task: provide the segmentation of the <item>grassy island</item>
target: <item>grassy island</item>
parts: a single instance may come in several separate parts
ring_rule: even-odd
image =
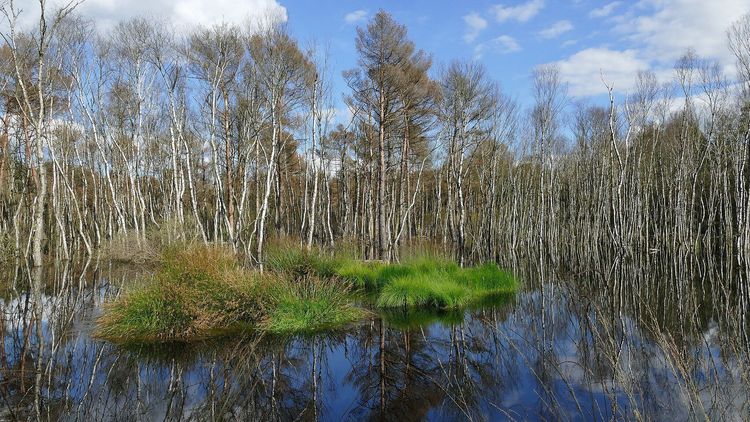
[[[362,319],[370,312],[361,305],[384,309],[408,308],[448,310],[454,311],[466,306],[491,301],[492,297],[514,292],[518,285],[512,274],[492,264],[464,269],[449,260],[428,256],[406,259],[399,263],[370,262],[306,251],[293,247],[279,248],[269,253],[264,274],[242,267],[232,252],[220,247],[185,246],[165,250],[158,268],[153,275],[131,287],[106,306],[97,323],[97,332],[100,337],[121,342],[179,341],[206,338],[246,329],[279,334],[312,332],[340,328]]]

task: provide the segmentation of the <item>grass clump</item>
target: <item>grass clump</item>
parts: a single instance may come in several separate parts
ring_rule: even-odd
[[[337,269],[337,275],[357,285],[377,291],[376,305],[381,308],[398,307],[422,307],[457,308],[486,299],[494,295],[517,291],[517,282],[511,273],[501,269],[494,264],[487,264],[471,268],[461,268],[452,261],[424,256],[420,256],[400,264],[371,263],[351,261]]]
[[[334,274],[330,261],[308,252],[290,253],[277,256],[270,266],[274,271],[263,274],[241,268],[232,252],[223,247],[189,246],[171,247],[163,252],[159,269],[151,278],[121,295],[117,300],[105,306],[104,313],[98,320],[97,331],[101,337],[120,342],[183,341],[211,337],[247,328],[277,333],[308,332],[337,327],[354,321],[364,316],[364,311],[354,306],[354,298],[348,286],[319,279],[312,274]]]
[[[412,307],[427,306],[443,308],[453,308],[465,305],[469,302],[471,295],[469,288],[452,280],[448,274],[442,273],[418,273],[412,275],[399,277],[385,285],[378,296],[376,303],[378,307],[397,307],[401,306]]]
[[[381,272],[385,265],[378,262],[368,262],[353,260],[342,261],[335,271],[336,276],[350,282],[355,286],[361,288],[376,289],[380,287],[383,283],[387,281]]]
[[[480,266],[462,269],[456,273],[457,279],[471,288],[477,291],[496,294],[499,293],[508,293],[515,292],[518,287],[518,282],[511,272],[501,269],[496,265],[491,263],[487,263]]]
[[[458,265],[451,261],[439,258],[424,256],[409,259],[397,264],[389,264],[379,261],[370,261],[346,260],[339,263],[335,270],[336,275],[351,282],[357,286],[375,289],[380,289],[394,280],[399,278],[415,276],[423,274],[448,273],[454,273],[459,270]]]
[[[492,264],[463,269],[450,260],[424,255],[414,255],[399,264],[360,261],[341,256],[332,257],[317,250],[308,251],[297,247],[280,247],[269,250],[266,262],[267,273],[262,274],[241,268],[232,251],[219,247],[182,245],[170,247],[161,254],[159,267],[151,278],[124,293],[115,301],[105,306],[104,313],[98,320],[98,334],[102,337],[121,342],[181,341],[209,337],[249,328],[275,333],[312,332],[340,327],[361,319],[367,312],[355,305],[362,290],[371,295],[376,306],[383,309],[418,308],[456,309],[489,301],[496,295],[516,291],[517,284],[513,275]]]
[[[164,252],[162,265],[152,278],[124,293],[115,301],[105,306],[104,313],[98,320],[98,335],[116,341],[167,341],[206,337],[239,324],[248,323],[258,318],[257,293],[258,277],[254,274],[241,270],[231,252],[218,247],[188,246],[180,249],[172,248]]]
[[[193,318],[177,299],[178,295],[173,289],[156,288],[155,285],[136,289],[124,295],[117,301],[111,304],[105,309],[105,313],[99,320],[99,333],[102,337],[113,339],[153,340],[175,338],[188,332]]]
[[[332,278],[335,274],[335,270],[338,264],[336,259],[326,256],[318,250],[307,250],[297,247],[287,247],[270,248],[265,261],[265,267],[270,270],[287,274],[293,278],[303,278],[309,276],[315,276],[325,278]]]
[[[340,327],[358,320],[365,316],[365,311],[353,305],[354,300],[350,287],[312,277],[298,282],[283,281],[269,285],[265,288],[268,304],[268,309],[266,317],[261,323],[261,328],[265,331],[276,333],[289,333],[312,332]]]

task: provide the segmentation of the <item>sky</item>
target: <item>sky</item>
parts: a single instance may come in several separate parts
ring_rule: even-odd
[[[303,46],[312,41],[327,48],[337,107],[343,107],[341,96],[347,89],[340,72],[356,66],[355,36],[357,26],[364,26],[373,14],[382,9],[392,14],[397,21],[407,26],[409,36],[420,49],[433,55],[435,75],[453,59],[476,60],[484,64],[492,78],[500,83],[502,89],[525,106],[531,103],[531,73],[536,66],[557,62],[571,99],[601,100],[606,91],[602,77],[621,95],[632,89],[637,71],[651,69],[662,82],[672,79],[675,60],[691,47],[702,57],[718,60],[731,76],[734,62],[726,44],[726,29],[744,14],[750,13],[750,0],[622,0],[618,1],[580,0],[469,0],[461,1],[397,0],[375,1],[353,0],[87,0],[79,6],[79,12],[95,20],[100,30],[105,31],[118,21],[135,16],[149,16],[172,22],[179,28],[218,23],[222,21],[243,25],[260,15],[271,14],[287,21],[289,28]],[[36,0],[15,0],[25,11],[22,18],[32,21]],[[62,0],[47,0],[54,4]]]

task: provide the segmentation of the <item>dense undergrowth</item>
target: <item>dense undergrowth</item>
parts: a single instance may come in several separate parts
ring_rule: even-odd
[[[448,312],[472,305],[491,301],[493,297],[514,292],[518,285],[513,275],[491,263],[471,268],[461,268],[452,261],[432,255],[422,255],[406,258],[397,264],[356,260],[343,254],[330,255],[293,246],[279,246],[269,252],[265,274],[243,268],[231,251],[220,247],[183,245],[169,247],[162,253],[161,264],[153,276],[134,285],[105,307],[103,315],[98,319],[98,333],[101,337],[120,342],[185,340],[211,337],[239,329],[248,329],[280,334],[311,332],[338,328],[362,319],[368,312],[357,304],[370,301],[376,307],[384,309],[411,308],[430,309]]]

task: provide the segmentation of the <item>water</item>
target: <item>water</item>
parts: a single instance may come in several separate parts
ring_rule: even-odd
[[[3,345],[0,378],[0,420],[335,420],[687,420],[691,419],[746,420],[750,414],[748,348],[743,323],[727,317],[731,312],[715,312],[703,295],[684,292],[684,306],[677,306],[663,294],[614,295],[612,288],[548,278],[543,282],[526,281],[520,293],[499,299],[494,305],[460,312],[381,312],[346,330],[311,336],[283,337],[246,334],[197,343],[123,347],[92,337],[93,323],[103,304],[142,270],[104,265],[98,269],[59,267],[34,275],[45,281],[42,291],[28,291],[28,274],[18,269],[10,274],[2,297]]]

